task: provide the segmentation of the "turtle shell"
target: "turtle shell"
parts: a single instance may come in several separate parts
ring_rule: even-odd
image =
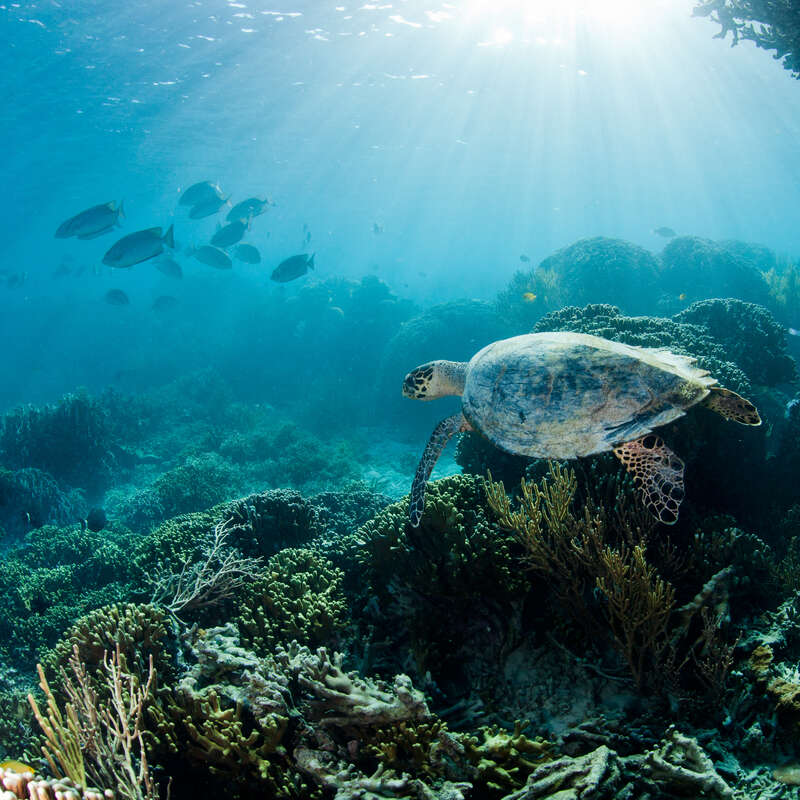
[[[501,449],[511,453],[540,458],[569,459],[606,451],[621,443],[638,438],[678,418],[691,406],[703,399],[717,382],[694,364],[694,359],[663,350],[649,349],[622,344],[591,335],[567,332],[547,332],[519,336],[489,344],[469,361],[462,401],[464,415],[471,425]]]

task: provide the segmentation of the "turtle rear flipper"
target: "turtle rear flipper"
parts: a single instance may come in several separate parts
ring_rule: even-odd
[[[735,421],[745,425],[756,426],[761,424],[760,416],[755,406],[744,398],[732,391],[721,387],[711,387],[710,392],[703,401],[704,405],[722,416],[726,419]]]
[[[668,448],[660,437],[652,433],[622,444],[614,448],[613,452],[632,476],[634,483],[647,510],[663,524],[671,525],[677,522],[679,507],[685,495],[683,477],[685,463]]]
[[[430,437],[417,468],[410,493],[409,518],[412,527],[419,527],[424,507],[426,485],[434,466],[445,446],[454,434],[472,429],[462,413],[458,413],[439,422]]]

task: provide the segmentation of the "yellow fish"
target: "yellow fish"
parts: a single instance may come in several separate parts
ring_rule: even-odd
[[[687,296],[685,293],[683,293],[679,294],[679,299],[681,301],[685,301]]]
[[[533,302],[537,299],[537,295],[534,293],[530,291],[523,293],[522,297],[525,302]]]
[[[32,767],[22,762],[15,760],[5,760],[0,763],[0,769],[20,774],[27,773],[35,774],[36,770]]]

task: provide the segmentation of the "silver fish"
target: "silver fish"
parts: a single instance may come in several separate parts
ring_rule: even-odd
[[[229,256],[221,249],[211,245],[203,245],[193,250],[192,255],[198,260],[210,266],[220,269],[228,269],[232,267],[232,262]]]
[[[130,301],[126,293],[119,289],[111,289],[105,293],[105,302],[111,305],[120,306],[129,305]]]
[[[75,236],[80,239],[91,239],[111,231],[119,222],[120,217],[124,218],[123,202],[118,205],[112,201],[107,203],[95,206],[85,210],[63,222],[58,228],[55,234],[55,238],[68,238]]]
[[[208,202],[216,198],[221,198],[224,196],[219,186],[208,181],[202,181],[194,184],[186,189],[182,194],[179,200],[179,204],[193,206],[199,204]]]
[[[257,264],[261,262],[261,258],[260,253],[254,245],[246,244],[240,244],[233,250],[234,257],[243,262],[251,264]]]
[[[120,239],[107,251],[102,260],[105,265],[119,268],[128,267],[160,255],[164,250],[164,245],[174,249],[173,227],[171,224],[166,233],[162,235],[162,227],[156,227],[147,229],[130,234]]]
[[[284,260],[272,271],[271,280],[278,282],[288,282],[298,278],[307,273],[308,269],[314,269],[314,261],[315,253],[310,256],[303,254],[299,254]]]
[[[677,236],[676,232],[670,227],[663,226],[652,230],[653,233],[660,236],[664,238],[672,238]]]
[[[152,310],[157,311],[166,311],[178,306],[178,300],[174,296],[168,295],[162,295],[155,299],[152,305]]]
[[[162,274],[179,279],[183,277],[183,271],[179,263],[171,257],[166,255],[163,255],[155,261],[155,266]]]
[[[233,221],[263,214],[273,204],[269,198],[263,200],[253,197],[240,202],[234,205],[225,218],[229,221]]]
[[[228,203],[228,197],[214,197],[196,204],[190,209],[189,216],[192,219],[202,219],[217,213],[224,204]]]
[[[238,219],[224,226],[219,228],[212,237],[210,241],[211,245],[222,248],[227,248],[239,242],[247,231],[249,226],[247,222],[241,219]]]

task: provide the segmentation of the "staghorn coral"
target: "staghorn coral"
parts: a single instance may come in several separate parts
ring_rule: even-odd
[[[460,740],[464,747],[465,754],[471,765],[470,776],[475,787],[488,797],[505,797],[506,793],[520,788],[525,785],[529,776],[542,764],[556,758],[553,745],[539,737],[531,739],[523,733],[527,726],[517,721],[512,732],[493,726],[485,726],[479,729],[478,736],[462,733]]]
[[[323,556],[310,550],[287,548],[274,555],[267,564],[260,580],[249,584],[238,606],[240,612],[236,622],[240,631],[243,644],[262,656],[270,652],[278,642],[296,641],[314,646],[329,642],[334,635],[344,627],[347,615],[347,608],[342,590],[343,572]]]
[[[458,475],[431,482],[424,515],[418,530],[407,525],[407,499],[389,506],[358,530],[350,543],[358,560],[362,586],[369,586],[366,619],[373,626],[374,638],[370,645],[373,658],[387,658],[395,667],[410,661],[422,675],[431,668],[437,680],[452,687],[462,684],[471,668],[483,672],[488,678],[497,667],[494,661],[516,636],[520,606],[526,592],[526,581],[515,564],[519,551],[511,536],[498,528],[488,519],[481,479],[467,475]]]

